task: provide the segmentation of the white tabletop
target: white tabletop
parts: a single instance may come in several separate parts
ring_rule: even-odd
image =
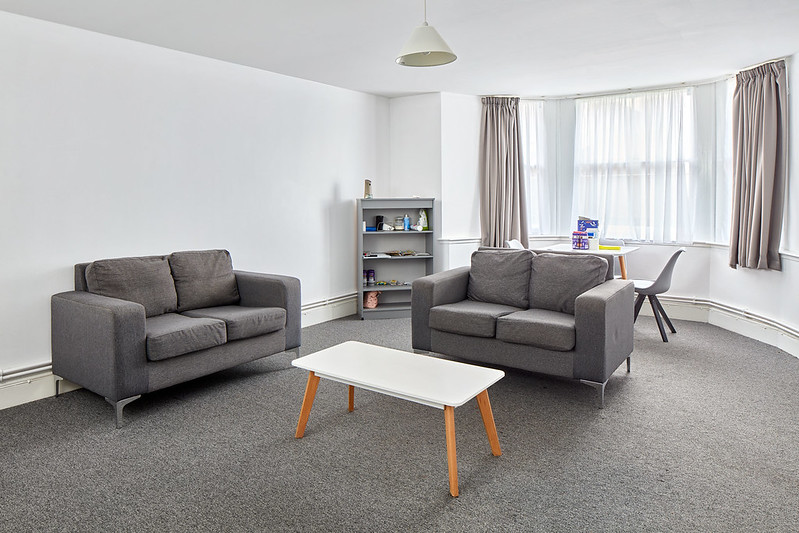
[[[503,371],[381,347],[353,341],[349,341],[291,361],[294,366],[314,372],[317,376],[430,406],[442,409],[446,406],[459,407],[495,383],[505,375]]]
[[[638,250],[638,247],[626,246],[621,246],[620,249],[605,249],[583,250],[577,250],[573,249],[571,244],[565,243],[550,246],[543,248],[543,250],[556,251],[568,251],[578,253],[585,253],[597,255],[619,256],[623,256],[635,251]]]

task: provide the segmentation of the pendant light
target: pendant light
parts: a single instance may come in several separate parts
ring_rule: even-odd
[[[455,61],[457,57],[433,26],[428,26],[426,15],[426,0],[424,0],[424,20],[423,24],[415,28],[396,60],[397,64],[405,66],[422,67],[443,65]]]

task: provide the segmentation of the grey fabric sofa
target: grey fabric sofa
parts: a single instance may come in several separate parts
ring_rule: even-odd
[[[440,353],[460,358],[577,380],[597,388],[600,394],[600,405],[604,407],[604,391],[610,375],[626,360],[628,373],[633,345],[633,285],[630,281],[614,279],[606,259],[591,255],[535,253],[528,250],[482,249],[472,253],[471,267],[462,267],[416,279],[412,287],[412,345],[415,350]]]
[[[171,255],[109,259],[75,265],[75,290],[54,295],[51,299],[52,373],[102,396],[115,407],[117,427],[121,427],[123,407],[141,395],[263,357],[299,347],[301,340],[300,281],[293,277],[232,270],[230,254],[225,250],[175,252]]]

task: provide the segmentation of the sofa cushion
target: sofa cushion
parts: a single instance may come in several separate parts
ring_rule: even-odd
[[[229,252],[225,250],[207,250],[175,252],[168,257],[177,293],[178,311],[237,304],[240,298]]]
[[[146,319],[145,324],[147,358],[151,361],[159,361],[192,352],[224,344],[227,341],[225,323],[221,320],[206,318],[192,318],[174,313],[169,313],[164,315],[154,316]]]
[[[601,257],[590,255],[571,255],[542,253],[533,256],[529,299],[531,308],[544,309],[573,314],[575,309],[575,299],[584,292],[604,282],[608,267],[607,260]]]
[[[544,309],[528,309],[497,318],[496,331],[496,338],[506,342],[529,345],[551,350],[562,351],[569,351],[575,348],[575,319],[573,315]]]
[[[530,273],[532,253],[527,250],[479,250],[472,253],[471,264],[467,289],[467,298],[475,301],[492,303],[524,308],[528,307]]]
[[[196,318],[212,318],[221,320],[225,322],[227,331],[227,337],[228,341],[253,337],[277,331],[284,328],[286,324],[286,312],[284,308],[266,307],[219,306],[215,307],[190,310],[182,313],[183,315]]]
[[[125,258],[98,260],[87,266],[85,273],[88,292],[138,303],[144,306],[146,317],[177,311],[177,296],[167,257],[134,257]]]
[[[429,325],[432,329],[471,336],[488,337],[494,337],[497,318],[521,310],[517,307],[470,300],[464,300],[455,303],[436,306],[430,309]]]

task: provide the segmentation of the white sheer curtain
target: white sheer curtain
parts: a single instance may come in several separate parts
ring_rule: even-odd
[[[581,215],[599,219],[601,236],[659,243],[689,243],[693,241],[697,190],[693,88],[684,88],[579,99],[576,103],[572,221]]]
[[[555,201],[555,189],[552,182],[554,172],[550,173],[548,162],[547,134],[543,101],[520,100],[519,105],[519,124],[523,177],[526,185],[528,213],[528,231],[530,235],[551,235],[556,234],[555,219],[556,208]]]

